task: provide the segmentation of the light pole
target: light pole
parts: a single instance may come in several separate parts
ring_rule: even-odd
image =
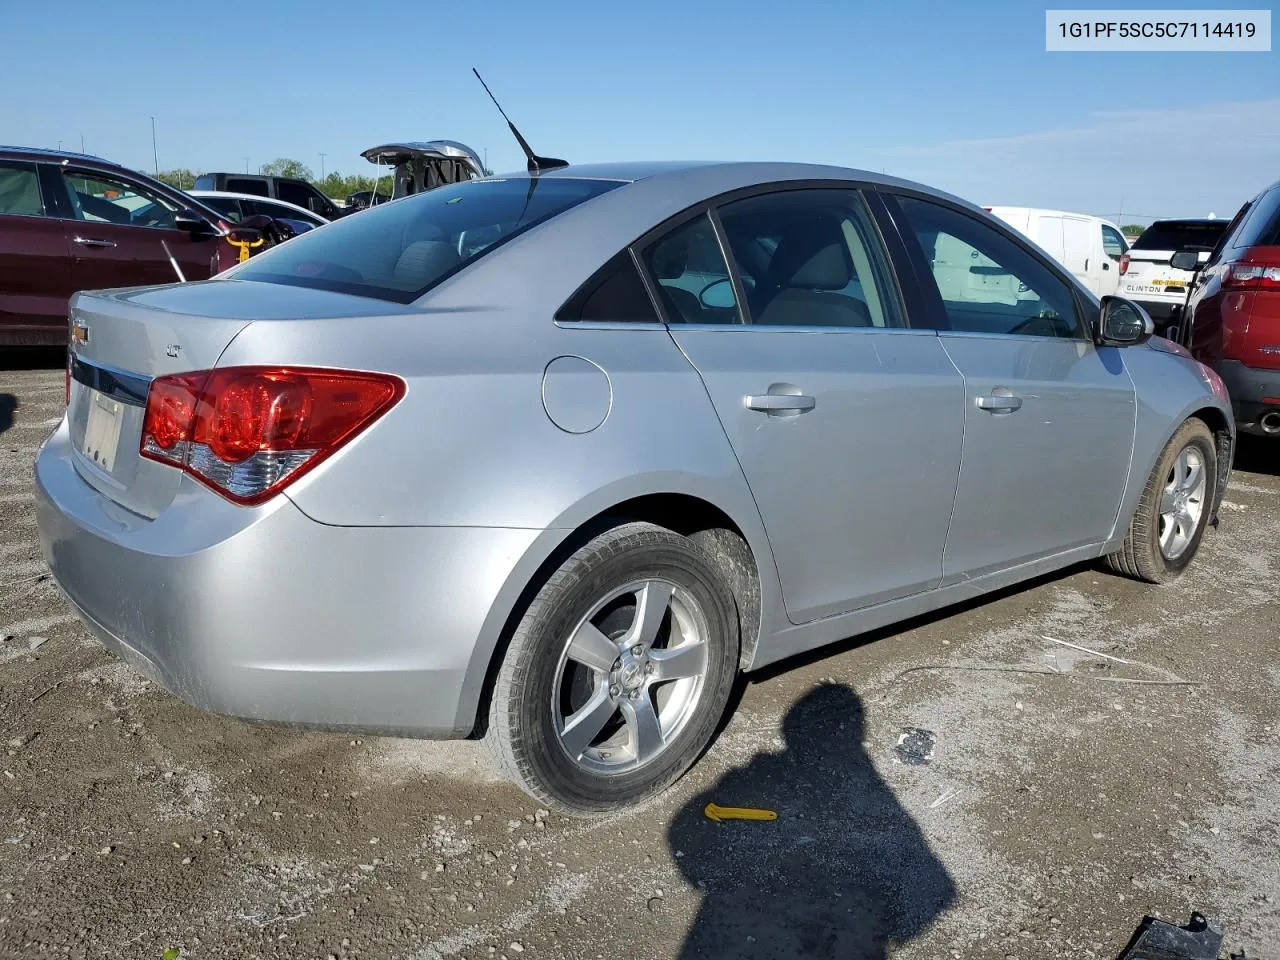
[[[249,157],[244,157],[245,167],[245,173],[248,174],[249,172]]]
[[[157,176],[159,172],[158,163],[158,154],[156,145],[155,116],[150,116],[151,124],[153,147],[153,151],[154,171]]]
[[[321,181],[325,180],[325,159],[328,154],[321,152],[319,154],[321,162]]]

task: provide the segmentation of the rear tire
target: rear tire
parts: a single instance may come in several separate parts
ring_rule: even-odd
[[[596,814],[635,804],[664,790],[687,770],[712,738],[727,702],[738,667],[739,631],[734,596],[703,551],[687,538],[649,523],[628,523],[603,532],[573,553],[543,584],[519,621],[496,679],[486,741],[503,773],[542,804],[576,816]]]
[[[1115,572],[1154,584],[1169,582],[1181,575],[1197,553],[1217,496],[1218,473],[1216,441],[1204,421],[1192,418],[1183,424],[1166,446],[1148,480],[1121,549],[1106,557],[1107,564]]]

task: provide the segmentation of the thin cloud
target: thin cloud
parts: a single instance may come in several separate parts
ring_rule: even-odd
[[[1280,175],[1280,99],[1198,105],[1190,107],[1090,111],[1080,124],[997,137],[957,139],[929,145],[887,147],[875,151],[879,166],[886,166],[891,173],[925,181],[980,201],[1058,207],[1115,216],[1127,209],[1138,219],[1166,216],[1202,215],[1211,211],[1229,217],[1240,204]]]

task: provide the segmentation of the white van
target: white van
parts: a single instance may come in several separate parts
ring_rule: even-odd
[[[1058,261],[1099,297],[1116,293],[1120,283],[1120,261],[1130,248],[1121,232],[1114,224],[1093,216],[1053,210],[1003,206],[990,206],[985,209],[1035,242]]]

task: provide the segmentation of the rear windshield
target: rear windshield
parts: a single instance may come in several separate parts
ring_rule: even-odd
[[[415,300],[434,285],[512,237],[591,198],[622,185],[616,181],[522,178],[509,180],[483,179],[439,187],[342,218],[321,230],[300,236],[252,259],[235,272],[235,278],[322,289],[405,303]]]
[[[1280,183],[1256,198],[1231,240],[1231,246],[1235,248],[1254,246],[1273,246],[1280,245]]]
[[[1133,249],[1142,250],[1177,251],[1188,248],[1199,250],[1213,250],[1228,224],[1226,220],[1220,221],[1158,221],[1147,228],[1133,245]]]

